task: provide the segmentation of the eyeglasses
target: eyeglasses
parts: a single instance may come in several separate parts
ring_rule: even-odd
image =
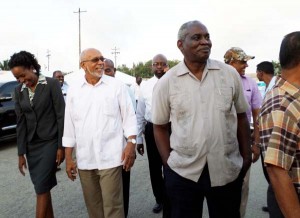
[[[154,67],[159,67],[157,66],[166,67],[167,65],[167,63],[163,62],[155,62],[151,65]]]
[[[81,61],[84,62],[88,62],[89,61],[93,63],[98,63],[99,61],[103,62],[105,59],[102,55],[101,57],[96,57],[92,59],[88,60]]]

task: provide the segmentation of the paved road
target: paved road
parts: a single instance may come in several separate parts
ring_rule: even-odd
[[[35,216],[35,196],[33,187],[27,172],[24,178],[18,171],[17,166],[17,154],[16,145],[14,141],[9,142],[0,142],[0,218],[20,217],[25,218],[30,218]],[[154,198],[151,190],[148,168],[147,157],[145,154],[143,157],[138,156],[131,175],[131,188],[129,218],[159,218],[163,214],[152,214],[151,209],[154,204]],[[63,162],[62,170],[57,173],[58,186],[53,189],[52,194],[55,217],[62,218],[86,218],[87,214],[83,199],[80,183],[78,179],[75,182],[69,181],[65,173],[65,167]],[[246,217],[249,218],[267,218],[268,214],[261,211],[261,206],[265,205],[266,199],[266,189],[267,185],[263,176],[260,164],[260,162],[252,166],[250,185],[250,192]],[[207,209],[204,206],[204,213],[203,217],[208,217]]]

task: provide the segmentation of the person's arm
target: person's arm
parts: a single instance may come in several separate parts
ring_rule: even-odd
[[[160,79],[156,84],[153,91],[152,102],[152,106],[151,110],[155,141],[162,160],[163,165],[166,166],[168,165],[167,162],[171,152],[170,137],[169,126],[171,110],[171,104],[169,96],[169,83],[168,76],[166,75]]]
[[[300,217],[300,206],[298,197],[292,179],[297,183],[297,170],[298,164],[296,161],[299,143],[299,126],[297,113],[293,113],[293,111],[282,110],[282,108],[274,108],[271,113],[265,115],[264,119],[260,119],[260,125],[263,130],[271,130],[269,135],[263,135],[264,142],[263,146],[265,151],[264,162],[265,163],[272,187],[274,191],[276,199],[281,210],[285,217]]]
[[[136,154],[135,152],[136,144],[132,143],[133,142],[128,142],[129,139],[136,139],[137,129],[137,122],[135,112],[128,92],[124,84],[122,84],[120,91],[118,95],[118,101],[121,115],[122,119],[122,125],[124,133],[125,138],[128,138],[127,143],[122,153],[121,160],[122,161],[124,161],[123,168],[127,171],[129,171],[135,162]]]
[[[285,169],[269,164],[267,164],[267,170],[276,198],[278,204],[285,218],[293,218],[300,217],[300,206],[298,197],[294,186],[290,177]]]
[[[169,126],[168,124],[160,125],[155,125],[155,124],[153,125],[154,131],[155,141],[159,152],[164,166],[167,166],[167,161],[170,155],[171,150],[170,145],[170,141]]]
[[[62,140],[64,128],[64,119],[65,107],[65,103],[64,98],[62,93],[61,88],[59,81],[55,79],[52,85],[51,86],[52,90],[51,91],[52,101],[53,103],[56,116],[58,132],[58,148],[56,158],[56,162],[58,166],[64,161],[65,156],[64,149],[62,145]]]
[[[238,113],[237,116],[238,120],[237,133],[237,137],[239,145],[239,150],[241,155],[243,159],[243,166],[241,172],[242,176],[244,177],[251,165],[251,159],[252,161],[251,155],[250,136],[250,129],[249,124],[246,113]]]
[[[70,94],[67,99],[66,104],[64,122],[64,131],[62,140],[63,146],[65,149],[66,169],[67,176],[73,181],[76,179],[77,173],[77,166],[72,157],[73,150],[76,143],[75,128],[71,114],[72,114],[72,110],[74,109],[74,105],[72,105],[72,100],[75,89],[70,89]]]
[[[77,173],[77,168],[76,164],[72,158],[73,148],[74,147],[67,147],[65,148],[66,164],[66,171],[68,176],[70,180],[74,181],[76,179]]]
[[[18,167],[20,172],[24,177],[25,175],[24,169],[27,169],[26,158],[25,159],[26,147],[26,140],[27,142],[26,135],[27,129],[26,120],[25,116],[21,108],[20,104],[20,100],[19,96],[20,92],[19,90],[19,86],[17,86],[15,90],[14,99],[15,97],[15,111],[17,118],[17,125],[16,129],[17,133],[17,137],[18,155]]]
[[[260,153],[260,148],[259,146],[260,142],[259,129],[257,123],[257,119],[260,111],[259,107],[258,109],[252,109],[253,123],[253,129],[254,127],[253,133],[252,148],[251,146],[252,154],[252,162],[254,163],[259,159]]]
[[[144,153],[143,137],[142,136],[145,129],[146,122],[145,115],[146,107],[144,98],[141,93],[138,102],[136,115],[137,119],[138,132],[137,137],[137,152],[141,155],[145,154]]]

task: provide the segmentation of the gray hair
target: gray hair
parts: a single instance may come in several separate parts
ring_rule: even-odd
[[[187,28],[192,25],[198,23],[202,24],[203,25],[200,21],[195,20],[193,21],[189,21],[183,24],[180,28],[178,32],[178,40],[185,40],[186,37],[188,33],[187,32]]]
[[[99,52],[100,52],[100,51],[94,48],[88,48],[84,50],[83,50],[80,55],[79,60],[80,64],[86,56],[87,52],[92,51],[90,50],[95,50]]]

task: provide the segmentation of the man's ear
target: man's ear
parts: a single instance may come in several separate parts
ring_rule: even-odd
[[[177,46],[182,52],[183,46],[182,47],[183,43],[182,40],[178,40],[177,42]]]
[[[114,68],[114,72],[116,72],[116,70],[118,69]]]
[[[83,70],[84,68],[84,62],[80,62],[80,66]]]

